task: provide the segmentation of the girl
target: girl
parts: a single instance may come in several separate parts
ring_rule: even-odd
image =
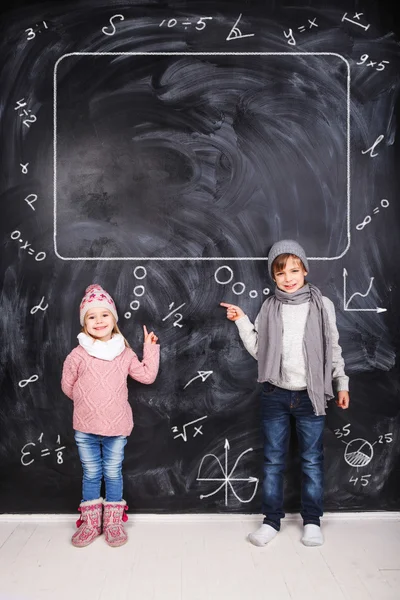
[[[324,543],[319,521],[323,511],[323,433],[327,401],[333,398],[332,379],[338,394],[337,405],[344,409],[349,407],[348,378],[345,374],[333,303],[321,294],[319,289],[305,281],[308,271],[308,262],[303,248],[294,240],[283,240],[273,245],[268,256],[268,267],[270,276],[276,284],[275,294],[263,303],[254,325],[239,307],[231,304],[221,303],[227,310],[227,318],[236,323],[241,338],[247,350],[258,362],[258,381],[263,383],[262,398],[262,420],[264,440],[263,525],[248,538],[256,546],[263,546],[272,540],[280,530],[280,522],[283,517],[283,476],[290,432],[290,414],[295,418],[302,468],[302,504],[301,511],[304,527],[302,542],[307,546],[315,546]]]
[[[159,347],[156,335],[144,328],[144,342],[143,359],[141,363],[122,335],[117,325],[118,317],[113,298],[98,284],[88,286],[80,306],[80,322],[83,330],[78,336],[79,344],[67,357],[64,363],[61,386],[64,393],[74,402],[73,423],[78,450],[83,469],[83,480],[82,499],[79,510],[82,514],[77,522],[78,529],[72,537],[72,545],[79,547],[87,546],[104,531],[106,542],[111,546],[120,546],[128,540],[122,523],[128,519],[125,512],[128,508],[123,497],[122,465],[125,445],[133,427],[132,409],[128,401],[127,375],[142,383],[152,384],[157,376],[159,365]],[[100,497],[101,480],[104,475],[106,500]]]

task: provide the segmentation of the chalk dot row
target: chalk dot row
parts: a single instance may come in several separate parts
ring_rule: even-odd
[[[136,266],[133,273],[135,278],[138,280],[142,280],[146,278],[147,274],[146,268],[142,266]],[[134,296],[138,298],[142,297],[145,293],[145,286],[141,284],[134,286],[133,292]],[[136,299],[130,303],[130,307],[132,311],[138,310],[140,306],[140,301]],[[131,318],[132,314],[129,310],[123,315],[127,319]]]
[[[215,281],[220,285],[226,285],[232,282],[234,275],[233,270],[229,266],[223,265],[216,270],[214,274]],[[246,290],[246,285],[242,282],[239,281],[232,284],[232,292],[236,295],[242,295]],[[253,289],[249,291],[249,296],[252,298],[258,298],[258,291]],[[262,292],[264,295],[268,295],[270,292],[270,288],[264,288]],[[225,280],[222,279],[223,275],[219,275],[222,270],[226,270],[227,272],[225,275]]]

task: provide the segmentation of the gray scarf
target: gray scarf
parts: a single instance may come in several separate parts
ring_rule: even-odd
[[[258,343],[258,349],[259,381],[268,381],[274,385],[279,385],[281,364],[283,324],[282,319],[282,303],[296,305],[310,301],[310,306],[305,328],[303,344],[305,355],[307,389],[316,415],[324,415],[328,400],[333,399],[332,378],[332,348],[329,321],[320,290],[312,284],[306,284],[302,288],[291,294],[276,288],[274,295],[264,303],[259,314],[258,327],[259,336]]]

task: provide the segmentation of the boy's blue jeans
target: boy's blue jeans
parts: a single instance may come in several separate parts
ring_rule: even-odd
[[[105,483],[106,501],[111,502],[117,502],[122,500],[123,491],[122,465],[124,457],[124,448],[128,439],[124,436],[103,436],[75,431],[74,435],[83,469],[82,501],[97,500],[100,496],[102,477],[104,476]]]
[[[263,512],[265,516],[264,522],[279,531],[281,518],[285,516],[283,509],[283,479],[290,436],[290,418],[291,414],[295,419],[302,469],[301,506],[301,514],[304,524],[320,524],[320,518],[323,513],[323,488],[324,484],[323,461],[323,436],[325,417],[315,415],[307,390],[301,391],[292,391],[280,388],[267,382],[263,384],[262,398],[262,421],[264,436],[264,470],[263,493]]]

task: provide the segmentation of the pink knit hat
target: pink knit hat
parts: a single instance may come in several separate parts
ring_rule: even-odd
[[[109,310],[113,315],[117,323],[118,320],[118,316],[115,304],[111,296],[98,284],[92,284],[86,288],[84,296],[80,305],[80,323],[83,327],[86,313],[92,308],[104,308]]]

